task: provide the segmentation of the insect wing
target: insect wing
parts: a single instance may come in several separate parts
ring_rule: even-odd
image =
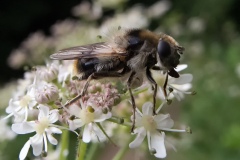
[[[119,52],[112,47],[108,44],[104,42],[100,42],[102,43],[97,43],[88,45],[73,47],[61,50],[55,53],[50,56],[51,59],[60,60],[69,60],[81,58],[86,58],[103,57],[120,56],[124,56],[127,54],[124,52]]]

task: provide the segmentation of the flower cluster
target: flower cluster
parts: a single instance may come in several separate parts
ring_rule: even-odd
[[[72,71],[72,63],[66,62],[60,64],[53,62],[43,66],[37,67],[26,76],[25,83],[23,79],[20,84],[27,84],[15,92],[13,98],[9,100],[9,105],[6,109],[7,115],[1,120],[4,121],[11,118],[13,122],[11,129],[18,134],[26,134],[35,132],[35,135],[29,138],[20,152],[19,158],[24,160],[27,155],[29,148],[32,147],[34,156],[45,155],[48,151],[48,141],[54,145],[58,145],[58,141],[52,134],[62,134],[62,130],[66,130],[73,131],[77,136],[81,136],[83,143],[111,141],[113,129],[120,125],[117,119],[121,119],[120,110],[122,110],[120,102],[130,98],[128,92],[124,92],[119,83],[114,81],[110,83],[106,82],[92,81],[87,89],[87,93],[71,105],[64,105],[70,100],[80,93],[85,84],[85,81],[74,80],[75,75]],[[156,115],[153,115],[153,104],[146,100],[142,105],[142,113],[138,107],[136,110],[136,119],[130,119],[136,122],[136,127],[133,133],[137,135],[134,141],[129,144],[129,148],[135,148],[141,144],[146,136],[147,137],[149,149],[152,154],[160,159],[166,157],[165,140],[165,131],[182,132],[188,132],[184,130],[171,129],[174,123],[169,114],[161,114],[161,108],[167,103],[166,98],[161,97],[162,84],[160,76],[165,77],[160,71],[155,78],[160,86],[158,94],[161,100],[161,105],[156,111]],[[188,94],[187,90],[191,88],[192,74],[182,74],[180,79],[170,78],[167,87],[169,92],[167,99],[175,97],[180,100],[184,92]],[[133,94],[138,93],[149,95],[146,91],[150,88],[145,82],[143,85],[133,90]],[[125,118],[121,123],[131,128],[131,124],[127,122],[130,118],[130,116]],[[186,68],[186,65],[180,65],[176,68],[179,71]],[[107,124],[116,122],[116,126],[109,129]],[[136,100],[142,97],[135,96]]]
[[[6,111],[7,115],[1,119],[2,129],[0,134],[8,134],[10,140],[16,136],[13,132],[20,135],[31,133],[35,133],[35,135],[29,137],[20,152],[19,159],[22,160],[26,158],[31,146],[34,156],[42,156],[51,155],[57,159],[58,155],[62,155],[67,156],[69,152],[65,145],[68,141],[64,133],[70,131],[75,133],[81,143],[87,144],[92,142],[99,143],[110,141],[119,146],[123,146],[131,148],[135,148],[143,144],[146,136],[149,152],[158,158],[162,158],[166,157],[166,136],[169,132],[190,132],[190,129],[172,129],[174,122],[170,117],[170,115],[163,112],[162,107],[165,106],[175,98],[179,101],[183,99],[186,94],[195,94],[189,91],[192,87],[191,82],[194,77],[190,74],[181,74],[182,70],[188,67],[185,65],[178,65],[176,71],[180,73],[180,78],[175,78],[169,77],[167,85],[167,97],[163,93],[163,88],[166,78],[166,74],[160,71],[152,72],[152,76],[157,82],[159,87],[157,93],[157,105],[156,115],[153,115],[152,85],[143,77],[139,77],[133,80],[132,90],[137,106],[134,120],[132,114],[132,105],[127,101],[131,99],[123,80],[91,81],[87,89],[87,93],[70,105],[65,105],[75,97],[81,93],[85,85],[86,81],[78,81],[72,65],[74,62],[71,60],[59,62],[49,62],[44,66],[37,66],[31,71],[26,72],[23,79],[19,80],[17,88],[9,102]],[[79,21],[67,20],[60,22],[53,26],[51,31],[52,35],[49,38],[40,32],[32,34],[21,46],[18,50],[13,51],[9,58],[9,65],[14,68],[18,68],[25,65],[36,64],[40,64],[50,55],[49,51],[57,50],[71,46],[82,44],[95,41],[99,33],[99,29],[104,33],[111,31],[112,27],[116,28],[116,24],[125,25],[121,27],[142,28],[147,28],[151,19],[159,18],[162,15],[170,8],[171,4],[169,1],[159,1],[149,7],[145,7],[138,5],[128,10],[113,17],[103,17],[105,8],[118,8],[125,0],[108,1],[104,0],[99,0],[92,3],[84,2],[73,8],[73,14],[89,21],[98,20],[103,23],[98,28],[94,25],[90,25]],[[132,125],[135,120],[135,128],[131,135],[130,132]],[[49,143],[53,145],[58,145],[53,153],[54,147],[48,147]],[[11,129],[6,127],[9,121],[11,121]],[[158,28],[159,30],[164,31],[164,28]],[[57,140],[60,136],[61,141]]]

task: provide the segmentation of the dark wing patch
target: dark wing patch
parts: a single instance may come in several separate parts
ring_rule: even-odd
[[[126,53],[124,52],[118,52],[115,50],[108,44],[104,42],[100,42],[102,43],[98,43],[81,46],[73,47],[61,50],[55,53],[50,56],[51,59],[60,60],[69,60],[83,58],[89,58],[100,57],[119,56],[126,56]]]

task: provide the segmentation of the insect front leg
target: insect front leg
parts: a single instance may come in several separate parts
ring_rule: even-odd
[[[168,100],[169,102],[167,92],[166,90],[167,90],[168,76],[168,74],[170,73],[166,72],[166,76],[165,81],[163,86],[163,90],[164,96],[167,102]],[[163,70],[158,66],[154,66],[150,69],[157,70]],[[177,71],[176,73],[178,74]],[[175,70],[174,69],[174,71],[175,71]],[[177,78],[177,77],[176,76],[176,78]]]
[[[126,73],[124,72],[95,72],[93,73],[88,77],[86,82],[81,93],[65,104],[64,107],[68,107],[69,106],[78,100],[86,94],[89,84],[92,79],[98,79],[106,77],[112,77],[112,78],[116,77],[120,77],[124,75]]]
[[[156,115],[156,100],[157,88],[157,84],[155,80],[153,78],[149,68],[147,68],[146,71],[146,75],[148,79],[154,86],[152,87],[154,87],[153,102],[153,115]]]
[[[93,78],[93,74],[95,73],[92,74],[88,77],[86,82],[81,93],[69,101],[64,105],[64,107],[68,107],[75,102],[85,95],[86,92],[88,88],[90,82]]]
[[[132,93],[131,87],[132,81],[134,77],[134,74],[135,76],[136,72],[131,72],[131,73],[127,82],[127,87],[129,91],[132,103],[133,111],[133,121],[131,131],[132,133],[134,131],[136,118],[136,112],[135,114],[136,110],[136,106],[134,97]]]
[[[166,91],[168,80],[168,73],[166,73],[165,84],[164,82],[163,88],[164,96],[167,101],[168,101],[167,96],[167,91]]]

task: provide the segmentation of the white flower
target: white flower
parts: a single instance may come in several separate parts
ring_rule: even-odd
[[[17,85],[18,83],[16,90],[17,91],[14,91],[13,95],[13,99],[18,99],[20,97],[24,96],[26,94],[28,87],[29,86],[33,83],[35,76],[35,72],[25,72],[24,74],[24,78],[22,79],[17,80]]]
[[[30,137],[23,147],[20,152],[19,159],[21,160],[25,159],[26,156],[31,145],[33,149],[33,154],[38,157],[42,152],[44,147],[44,151],[47,152],[47,138],[51,144],[56,145],[57,145],[57,141],[52,135],[53,133],[60,134],[63,132],[60,129],[56,128],[56,125],[52,124],[59,120],[58,119],[59,115],[57,110],[53,110],[49,111],[49,109],[47,106],[39,105],[39,111],[38,120],[34,121],[25,122],[12,124],[12,130],[18,134],[25,134],[33,132],[37,132],[36,133],[33,137]]]
[[[10,128],[7,124],[7,121],[5,120],[0,120],[0,129],[1,127],[0,132],[0,142],[2,142],[6,140],[10,140],[14,138],[15,138],[16,135]]]
[[[45,81],[50,82],[55,79],[57,78],[58,74],[58,65],[60,65],[56,63],[58,62],[54,62],[50,64],[48,62],[46,68],[45,66],[37,67],[37,72],[36,72],[40,80],[44,80]]]
[[[73,61],[63,61],[61,65],[59,65],[59,69],[58,80],[59,83],[62,83],[63,88],[65,84],[64,82],[72,77],[73,73]]]
[[[82,138],[83,142],[88,143],[93,139],[97,137],[97,138],[100,142],[105,140],[106,139],[104,134],[101,130],[96,123],[105,121],[107,119],[111,118],[112,115],[111,112],[107,112],[105,115],[102,111],[102,109],[101,107],[97,107],[94,105],[90,103],[84,104],[81,101],[81,109],[80,107],[76,105],[72,105],[70,108],[70,113],[75,116],[76,116],[76,119],[67,121],[69,122],[69,128],[72,130],[74,130],[80,127],[84,127],[83,136]]]
[[[192,84],[191,83],[193,78],[192,74],[181,74],[179,78],[174,78],[170,76],[169,76],[167,85],[168,99],[172,99],[172,98],[176,97],[179,101],[184,98],[184,94],[191,94],[194,92],[188,92],[188,90],[192,88]],[[187,68],[187,64],[177,65],[176,71],[179,72]],[[164,98],[165,100],[165,96],[164,96],[162,87],[159,87],[158,97],[163,100]],[[170,94],[169,92],[169,88],[173,89],[173,90]],[[163,76],[164,78],[163,78],[165,82],[165,77],[166,76]]]
[[[9,115],[3,119],[6,119],[12,116],[16,117],[15,118],[14,122],[19,122],[26,121],[28,117],[29,110],[32,110],[33,108],[37,103],[35,99],[35,97],[34,90],[35,92],[34,84],[32,84],[28,89],[27,94],[18,99],[19,100],[10,99],[9,104],[9,105],[6,109],[6,111]]]
[[[54,84],[50,83],[49,83],[43,81],[39,83],[38,84],[35,90],[35,97],[37,102],[41,104],[47,103],[57,100],[59,96],[59,92],[57,87]]]
[[[136,112],[136,127],[138,127],[134,130],[134,134],[138,134],[134,141],[129,144],[129,147],[132,148],[138,147],[143,141],[146,136],[147,136],[149,150],[158,158],[162,158],[166,157],[166,150],[164,142],[165,137],[165,133],[162,131],[170,131],[185,132],[185,130],[173,130],[171,129],[174,123],[169,114],[164,114],[152,115],[153,111],[153,104],[149,102],[147,102],[143,105],[142,109],[142,113],[139,111]],[[158,113],[162,106],[160,106],[160,107],[157,111]]]

